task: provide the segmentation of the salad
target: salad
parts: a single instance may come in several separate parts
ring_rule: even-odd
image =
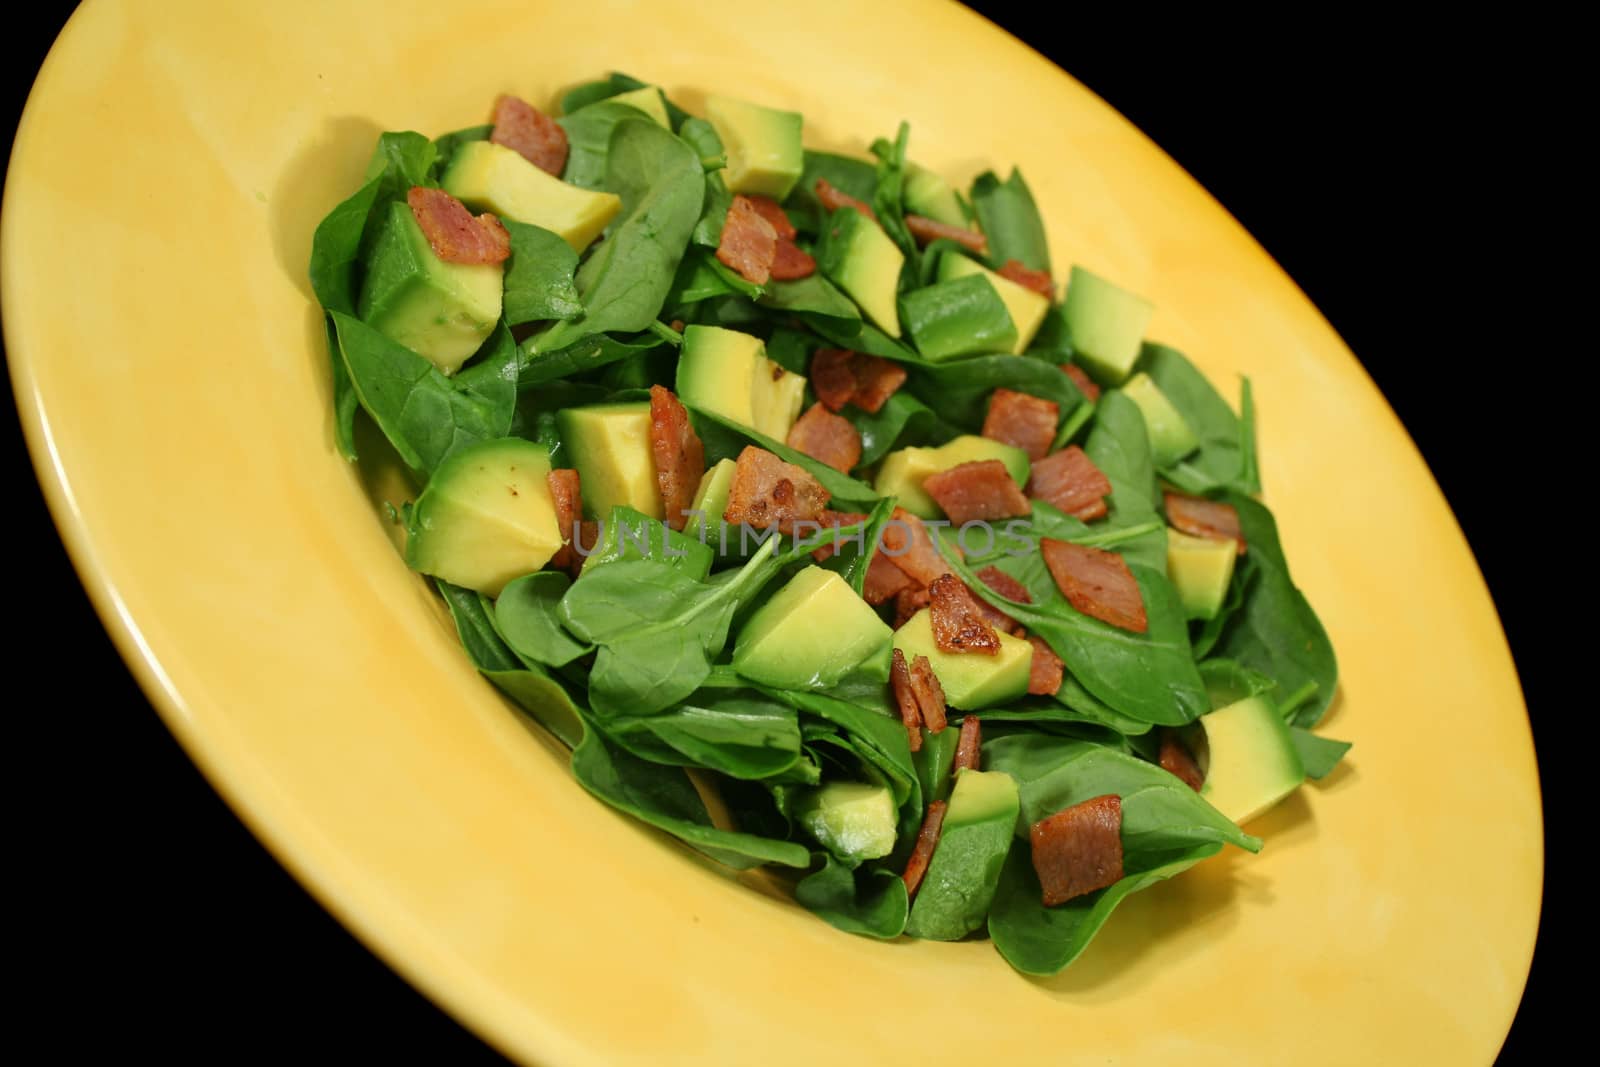
[[[615,73],[564,94],[556,118],[511,95],[493,102],[492,122],[432,139],[412,131],[382,134],[363,184],[317,228],[309,274],[327,319],[338,447],[355,460],[355,420],[370,419],[415,477],[414,498],[395,502],[409,565],[437,586],[473,665],[571,750],[571,773],[594,796],[733,868],[766,867],[791,884],[795,901],[842,930],[873,937],[954,940],[985,934],[1018,971],[1050,975],[1076,959],[1122,898],[1231,846],[1262,848],[1241,826],[1338,762],[1349,746],[1311,732],[1334,697],[1338,669],[1326,632],[1294,583],[1261,489],[1249,381],[1235,409],[1179,351],[1145,339],[1150,303],[1084,267],[1057,272],[1037,206],[1021,173],[983,173],[964,191],[913,161],[906,124],[861,158],[806,149],[803,115],[717,94],[692,116],[655,86]]]

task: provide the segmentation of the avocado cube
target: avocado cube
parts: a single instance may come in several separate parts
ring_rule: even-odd
[[[783,689],[829,688],[853,673],[875,682],[888,681],[893,632],[842,577],[832,571],[810,564],[750,616],[739,631],[731,661],[736,672],[753,681]]]
[[[946,251],[940,259],[938,272],[940,280],[949,280],[978,274],[988,279],[1007,307],[1017,332],[1016,339],[1009,350],[1017,355],[1023,353],[1032,342],[1050,309],[1050,299],[984,267],[966,256],[952,251]]]
[[[1033,650],[1026,640],[996,631],[1001,645],[997,654],[947,653],[938,648],[932,632],[930,610],[925,608],[916,613],[894,633],[893,642],[909,662],[920,655],[928,658],[950,707],[970,711],[996,706],[1021,697],[1027,693]]]
[[[585,511],[595,519],[609,514],[614,507],[627,506],[657,521],[664,517],[664,505],[659,488],[650,440],[650,404],[646,401],[569,408],[556,413],[557,430],[578,471]]]
[[[1013,844],[1020,807],[1019,791],[1015,781],[1005,772],[964,769],[958,773],[939,839],[910,912],[905,932],[912,937],[935,940],[956,940],[983,926],[995,894],[1005,860]]]
[[[907,166],[903,194],[907,212],[924,216],[949,225],[965,228],[971,226],[954,188],[941,176],[910,161]]]
[[[1271,704],[1260,696],[1252,696],[1200,717],[1209,758],[1200,795],[1225,816],[1242,825],[1272,807],[1300,785],[1306,774],[1286,723]]]
[[[476,211],[487,211],[502,217],[550,230],[563,238],[575,252],[582,253],[621,210],[621,199],[615,193],[586,190],[566,183],[538,168],[512,149],[487,141],[471,141],[458,148],[440,179],[442,188]]]
[[[900,319],[919,353],[930,361],[940,361],[956,357],[993,352],[1010,352],[1016,345],[1017,330],[1009,311],[993,284],[983,274],[971,274],[910,291],[900,298]]]
[[[910,447],[891,452],[882,462],[874,482],[874,490],[879,497],[895,496],[902,508],[922,518],[931,519],[942,517],[943,511],[921,487],[929,475],[969,462],[1000,459],[1019,486],[1025,485],[1029,477],[1030,464],[1027,454],[1020,448],[975,435],[961,435],[938,447]]]
[[[392,340],[421,355],[446,375],[453,373],[478,350],[492,332],[502,312],[503,270],[501,264],[454,264],[438,259],[407,203],[390,203],[366,257],[367,270],[357,309],[358,317]]]
[[[608,98],[609,102],[621,104],[632,107],[642,112],[663,127],[670,129],[670,121],[665,107],[663,94],[659,88],[654,86],[648,86],[618,94]]]
[[[1143,337],[1154,309],[1150,302],[1075,265],[1071,271],[1062,314],[1077,362],[1100,384],[1112,387],[1126,380],[1139,355]]]
[[[727,419],[783,442],[799,415],[807,381],[805,377],[788,371],[766,357],[764,345],[758,337],[721,327],[693,325],[686,328],[675,383],[676,394],[686,405]]]
[[[1234,572],[1237,554],[1236,542],[1191,536],[1170,528],[1167,532],[1168,575],[1189,618],[1207,620],[1215,618],[1225,599]]]
[[[901,334],[896,299],[904,255],[878,224],[853,208],[845,207],[831,213],[823,226],[816,252],[818,270],[849,295],[873,323],[891,337],[898,338]]]
[[[736,461],[725,457],[705,472],[698,486],[690,509],[691,513],[698,513],[698,517],[692,516],[684,532],[704,542],[709,540],[721,521],[726,508],[733,479],[737,466]]]
[[[803,119],[800,113],[773,109],[724,96],[709,96],[706,102],[707,117],[721,140],[727,156],[727,165],[722,174],[729,191],[736,194],[764,195],[781,202],[788,196],[804,169],[802,138]]]
[[[891,791],[887,785],[839,781],[801,791],[792,804],[791,810],[794,820],[841,862],[852,868],[866,860],[884,857],[893,851],[896,838],[896,809]]]
[[[1128,380],[1121,390],[1127,398],[1134,401],[1143,416],[1152,451],[1152,459],[1158,467],[1169,467],[1199,447],[1199,440],[1187,422],[1168,398],[1147,374],[1140,372]]]

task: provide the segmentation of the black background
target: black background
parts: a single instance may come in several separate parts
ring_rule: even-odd
[[[1247,43],[1258,34],[1154,42],[1138,19],[1089,34],[994,9],[986,12],[1106,98],[1217,196],[1301,285],[1355,351],[1411,431],[1474,547],[1512,640],[1549,789],[1556,717],[1572,712],[1556,703],[1535,583],[1526,580],[1530,539],[1507,525],[1508,486],[1484,447],[1485,416],[1505,409],[1521,357],[1485,314],[1487,301],[1507,297],[1496,278],[1505,233],[1524,221],[1512,185],[1524,180],[1534,132],[1516,122],[1485,123],[1506,106],[1507,81],[1487,74],[1474,51],[1440,47],[1431,34],[1332,26],[1269,47]],[[248,834],[191,765],[138,690],[90,608],[44,508],[13,416],[2,422],[15,490],[8,526],[30,638],[14,646],[10,791],[20,793],[8,823],[19,830],[33,910],[14,917],[35,949],[29,1000],[42,1010],[25,1020],[68,1049],[158,1050],[170,1061],[211,1060],[241,1046],[260,1055],[497,1062],[499,1058],[377,961],[316,904]],[[11,21],[4,36],[13,124],[39,63],[71,5],[34,5],[32,30]],[[1550,907],[1529,990],[1503,1059],[1527,1058],[1548,1005]]]

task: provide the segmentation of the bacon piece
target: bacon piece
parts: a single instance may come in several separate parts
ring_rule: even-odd
[[[831,412],[820,402],[813,405],[795,422],[788,435],[787,445],[843,473],[847,473],[860,462],[862,451],[860,434],[848,420]]]
[[[941,685],[937,678],[927,657],[918,655],[911,661],[909,668],[909,679],[912,692],[915,696],[922,722],[931,733],[941,733],[946,727],[946,699]]]
[[[1080,447],[1071,445],[1032,464],[1026,494],[1031,498],[1049,503],[1065,513],[1087,522],[1107,515],[1106,497],[1112,490],[1111,483]]]
[[[821,485],[803,468],[785,462],[773,454],[755,446],[746,446],[738,456],[723,520],[734,525],[744,523],[757,530],[775,526],[784,534],[792,533],[796,520],[816,521],[825,509],[829,496]]]
[[[1114,552],[1043,537],[1040,543],[1044,560],[1057,586],[1075,609],[1110,625],[1135,633],[1147,632],[1148,623],[1140,589],[1125,560]]]
[[[825,508],[818,519],[822,531],[834,530],[837,536],[838,529],[866,521],[867,516],[861,513],[841,512]],[[830,540],[812,551],[812,557],[819,563],[830,557],[837,549],[834,541]]]
[[[995,389],[991,395],[981,433],[983,437],[1020,448],[1035,462],[1048,454],[1056,433],[1059,419],[1059,406],[1054,402],[1002,387]]]
[[[490,138],[491,142],[513,149],[538,168],[559,178],[564,168],[568,153],[568,140],[565,130],[554,120],[518,97],[503,93],[496,99],[493,116],[493,128]]]
[[[940,507],[953,524],[959,527],[967,522],[992,520],[1027,515],[1031,512],[1029,503],[1001,460],[985,460],[964,463],[924,478],[923,489]]]
[[[997,656],[1001,643],[994,628],[987,622],[972,594],[956,575],[946,574],[936,579],[929,587],[930,599],[930,622],[936,646],[946,653],[977,653]]]
[[[1201,790],[1204,779],[1197,762],[1186,746],[1182,743],[1175,730],[1165,729],[1161,734],[1158,762],[1161,767],[1181,780],[1197,792]]]
[[[1230,504],[1168,492],[1164,494],[1166,515],[1170,524],[1181,532],[1194,536],[1215,540],[1233,540],[1237,543],[1239,555],[1243,555],[1247,547],[1241,528],[1237,510]]]
[[[557,569],[568,570],[575,578],[583,560],[572,546],[572,541],[578,534],[577,525],[581,518],[582,509],[579,471],[573,469],[554,469],[546,477],[553,501],[559,532],[563,545],[550,560],[550,565]]]
[[[1032,603],[1031,595],[1026,586],[1016,579],[992,564],[977,572],[976,576],[990,589],[1007,599],[1019,603]]]
[[[776,253],[771,267],[770,276],[773,280],[783,281],[800,279],[811,276],[817,269],[815,259],[796,245],[794,241],[780,236],[777,241]]]
[[[791,239],[797,237],[797,231],[782,208],[776,200],[762,195],[744,195],[742,198],[747,200],[752,208],[772,226],[778,239]]]
[[[912,853],[908,860],[903,877],[909,897],[914,897],[926,871],[938,842],[947,806],[946,801],[934,801],[929,804]]]
[[[949,572],[949,568],[933,542],[926,528],[918,517],[897,507],[883,529],[881,541],[882,549],[891,561],[919,585],[928,586],[941,575]]]
[[[877,606],[895,597],[912,584],[912,579],[902,571],[886,556],[879,552],[872,556],[863,585],[863,597],[869,605]]]
[[[1098,401],[1102,390],[1079,366],[1072,364],[1061,364],[1058,368],[1064,372],[1091,403]]]
[[[682,531],[687,521],[686,513],[693,503],[694,494],[705,471],[704,448],[690,422],[687,411],[671,391],[660,385],[651,385],[650,390],[650,441],[657,482],[662,497],[667,526]]]
[[[969,714],[962,719],[956,752],[952,765],[952,775],[963,769],[979,770],[981,755],[981,723],[975,715]]]
[[[754,206],[749,197],[735,196],[725,216],[720,242],[716,252],[716,258],[751,284],[766,285],[777,253],[777,234],[772,225]]]
[[[1002,276],[1049,299],[1054,299],[1054,289],[1053,280],[1049,272],[1030,269],[1016,259],[1010,259],[996,272]]]
[[[894,696],[904,725],[907,731],[910,750],[914,752],[919,751],[922,746],[921,726],[922,720],[917,699],[913,689],[906,660],[901,649],[893,648],[891,656],[891,689]]]
[[[416,186],[409,190],[406,201],[435,254],[444,262],[473,265],[501,263],[510,256],[510,235],[495,215],[483,214],[474,218],[462,202],[440,189]]]
[[[833,348],[821,348],[814,353],[810,369],[810,382],[820,402],[831,411],[837,412],[850,402],[856,391],[856,380],[852,367],[854,354],[848,350]]]
[[[1060,689],[1064,678],[1064,663],[1044,639],[1036,635],[1031,635],[1027,638],[1033,649],[1028,690],[1028,694],[1052,696]]]
[[[956,226],[915,214],[906,214],[905,219],[906,226],[919,245],[925,246],[936,239],[949,239],[957,242],[979,255],[988,256],[988,240],[983,234],[966,227]]]
[[[594,521],[580,521],[577,526],[577,535],[572,546],[578,560],[575,566],[581,569],[582,562],[596,551],[600,544],[602,533],[601,523]]]
[[[907,577],[908,586],[899,592],[894,599],[896,612],[894,628],[898,629],[920,610],[930,605],[930,594],[927,588],[916,584],[911,578]]]
[[[1108,794],[1086,800],[1038,821],[1031,828],[1032,861],[1041,883],[1043,904],[1052,906],[1111,885],[1123,878],[1122,817],[1120,796]]]
[[[856,406],[869,413],[877,413],[887,401],[906,382],[907,372],[901,365],[890,360],[862,353],[855,353],[852,362],[852,368],[856,384],[852,401]]]
[[[818,178],[814,187],[815,195],[824,208],[830,213],[846,206],[854,208],[870,220],[877,221],[875,213],[869,205],[843,192],[832,185],[825,178]]]

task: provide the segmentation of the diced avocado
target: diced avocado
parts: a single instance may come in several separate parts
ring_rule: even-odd
[[[1147,374],[1140,372],[1127,380],[1121,391],[1138,406],[1143,416],[1152,450],[1152,458],[1157,466],[1170,466],[1197,448],[1199,441],[1190,426],[1152,379]]]
[[[1015,839],[1015,828],[1020,812],[1019,792],[1015,781],[1005,772],[964,769],[958,774],[937,845],[912,906],[905,932],[910,936],[935,940],[957,940],[983,925],[997,888],[1002,868]]]
[[[912,756],[925,803],[947,799],[950,791],[954,757],[959,744],[960,729],[950,726],[936,733],[923,729],[923,745]]]
[[[1269,701],[1254,695],[1200,717],[1210,758],[1200,794],[1225,816],[1242,825],[1269,809],[1299,786],[1306,775],[1287,726]]]
[[[433,251],[410,208],[404,202],[391,203],[367,257],[367,271],[358,306],[358,317],[387,337],[426,358],[447,375],[455,372],[488,339],[502,313],[503,269],[500,264],[458,264],[443,262]]]
[[[608,98],[609,102],[627,105],[641,111],[663,127],[670,129],[670,123],[661,90],[654,86],[647,86],[642,88],[618,94]]]
[[[1018,333],[1009,311],[994,285],[983,274],[970,274],[911,291],[900,297],[900,319],[918,352],[932,362],[973,354],[1013,351]]]
[[[927,476],[969,462],[997,459],[1003,462],[1019,486],[1026,484],[1030,468],[1028,455],[1020,448],[974,435],[961,435],[938,447],[910,447],[891,452],[882,462],[874,482],[874,490],[881,497],[896,496],[900,507],[922,518],[940,518],[943,512],[921,486]]]
[[[406,561],[415,570],[494,597],[511,580],[541,569],[563,544],[547,478],[550,471],[549,453],[545,446],[515,437],[478,442],[453,453],[436,469],[412,511]]]
[[[846,782],[830,782],[819,787],[803,790],[793,803],[792,812],[794,820],[841,862],[853,867],[866,860],[884,857],[894,850],[896,835],[896,810],[891,790],[887,785]]]
[[[578,471],[585,511],[597,518],[608,515],[617,505],[630,507],[657,521],[665,515],[650,442],[650,404],[646,401],[567,408],[556,413],[557,431],[565,449],[569,452]]]
[[[823,228],[816,252],[817,267],[830,280],[846,292],[872,321],[889,336],[897,338],[902,334],[895,300],[905,256],[878,224],[851,208],[842,208],[829,215]]]
[[[804,568],[750,616],[738,633],[731,664],[738,673],[751,680],[784,689],[825,688],[852,674],[887,682],[893,632],[849,584],[835,572],[813,565]]]
[[[1189,618],[1209,620],[1215,618],[1225,600],[1238,556],[1235,542],[1195,537],[1170,528],[1167,532],[1168,575]]]
[[[788,371],[766,357],[763,341],[752,335],[714,326],[692,325],[686,328],[674,388],[683,403],[741,424],[783,442],[800,413],[807,378]]]
[[[907,212],[921,215],[949,225],[968,228],[969,224],[954,188],[939,175],[914,163],[907,164],[903,195]]]
[[[722,176],[730,192],[768,196],[780,202],[786,198],[800,176],[804,166],[802,139],[803,118],[800,113],[778,110],[727,97],[709,96],[706,102],[706,115],[723,143],[728,162]]]
[[[938,649],[933,636],[929,609],[924,608],[916,613],[893,634],[893,646],[901,650],[908,663],[920,654],[928,658],[950,707],[970,711],[996,706],[1025,695],[1028,687],[1033,649],[1027,641],[997,631],[1001,646],[997,654],[967,653],[948,653]]]
[[[1154,309],[1150,302],[1075,265],[1071,271],[1063,307],[1063,317],[1075,354],[1075,361],[1101,385],[1115,386],[1126,379],[1139,355],[1143,336]]]
[[[582,253],[621,210],[621,199],[614,193],[581,189],[546,173],[512,149],[487,141],[472,141],[459,146],[440,179],[442,188],[475,210],[489,212],[519,222],[540,226],[561,236],[576,252]]]
[[[730,490],[737,465],[733,459],[724,458],[705,472],[696,491],[690,511],[699,513],[699,519],[691,518],[690,525],[686,527],[686,533],[702,540],[709,540],[726,509]]]
[[[964,255],[947,251],[940,259],[938,272],[941,281],[977,274],[987,277],[1007,307],[1017,332],[1017,337],[1010,351],[1017,354],[1023,353],[1034,338],[1050,309],[1050,299],[982,266]]]
[[[601,525],[599,541],[584,560],[580,573],[610,562],[647,558],[656,559],[681,570],[696,580],[702,580],[708,575],[714,558],[713,550],[695,537],[672,530],[664,524],[628,507],[619,506],[612,509]]]

